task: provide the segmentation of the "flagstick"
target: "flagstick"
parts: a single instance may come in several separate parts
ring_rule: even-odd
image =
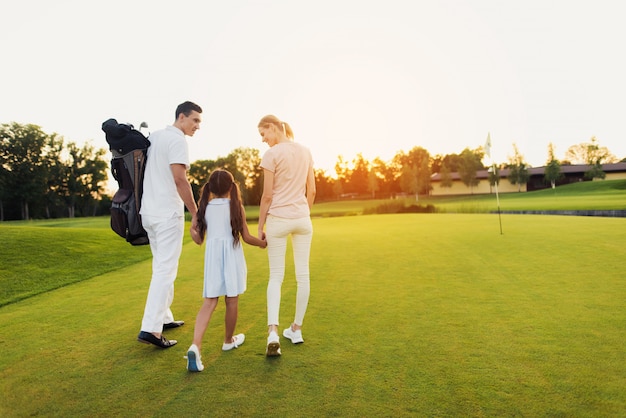
[[[500,234],[503,235],[501,218],[501,214],[499,198],[498,190],[499,176],[496,170],[496,167],[494,162],[493,165],[494,174],[496,174],[495,190],[496,192],[497,204],[499,219],[500,230]]]
[[[491,156],[491,141],[490,134],[488,131],[488,135],[484,147],[485,153],[489,158],[492,164],[493,171],[495,180],[495,187],[497,203],[498,213],[499,217],[500,231],[501,235],[503,234],[502,230],[501,213],[500,207],[499,196],[498,191],[499,175],[497,171],[496,166]]]

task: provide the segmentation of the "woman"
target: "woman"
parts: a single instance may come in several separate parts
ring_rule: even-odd
[[[288,235],[292,240],[297,288],[295,317],[291,326],[283,331],[283,336],[295,344],[304,342],[301,330],[308,303],[310,291],[309,270],[309,260],[312,235],[312,226],[310,215],[316,192],[312,157],[310,151],[303,145],[293,142],[293,133],[289,125],[272,115],[268,115],[259,120],[258,129],[263,141],[271,147],[263,155],[260,166],[264,171],[263,194],[261,198],[258,231],[258,237],[267,241],[270,276],[267,291],[268,335],[266,356],[279,356],[281,352],[278,331],[281,288],[285,271],[285,259]]]

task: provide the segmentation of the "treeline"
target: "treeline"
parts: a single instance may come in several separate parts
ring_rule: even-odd
[[[315,171],[317,192],[316,201],[325,201],[357,196],[370,196],[374,198],[384,198],[391,197],[399,193],[412,194],[429,193],[431,173],[441,169],[451,172],[462,172],[466,178],[476,177],[476,170],[485,169],[481,161],[484,155],[481,148],[474,150],[465,149],[460,155],[453,154],[444,156],[431,157],[427,150],[420,147],[416,147],[408,152],[399,152],[389,163],[377,158],[370,162],[364,159],[360,153],[351,161],[346,161],[340,155],[335,166],[335,176],[331,175],[320,169]],[[262,170],[259,166],[261,161],[260,152],[256,149],[238,148],[226,157],[215,160],[199,160],[191,164],[189,175],[192,186],[196,195],[201,185],[205,183],[211,171],[219,167],[227,169],[232,172],[241,187],[244,203],[248,205],[258,205],[262,194]]]
[[[38,125],[0,124],[0,220],[32,219],[103,215],[109,213],[111,198],[105,186],[109,176],[109,150],[94,148],[90,143],[80,147],[72,142],[65,143],[64,139],[56,134],[45,134]],[[485,155],[484,148],[465,149],[459,154],[438,155],[432,156],[423,147],[415,147],[407,152],[400,151],[389,162],[377,158],[367,162],[360,153],[350,162],[339,155],[334,175],[316,169],[317,201],[324,201],[355,197],[389,198],[401,193],[409,195],[428,194],[432,188],[430,180],[432,172],[441,174],[441,186],[451,185],[451,173],[458,173],[462,181],[470,188],[477,184],[476,171],[487,169],[482,162]],[[241,187],[244,205],[258,205],[262,194],[262,171],[259,167],[261,157],[259,149],[237,148],[227,156],[212,160],[199,160],[192,163],[188,174],[196,197],[211,172],[218,167],[230,170]],[[617,161],[605,147],[600,147],[596,139],[592,138],[591,142],[570,147],[564,161],[556,160],[550,143],[546,177],[548,183],[559,177],[560,166],[572,163],[583,163],[598,166],[602,163]],[[526,183],[528,166],[514,144],[514,154],[507,163],[498,165],[495,169],[509,168],[509,182],[515,184]],[[495,174],[489,179],[492,184],[499,179]]]
[[[90,143],[80,147],[73,142],[65,143],[64,139],[56,134],[45,134],[38,125],[13,123],[0,125],[0,220],[89,216],[100,214],[110,206],[110,198],[104,194],[104,187],[107,177],[108,162],[104,158],[107,150],[101,149],[96,150]]]

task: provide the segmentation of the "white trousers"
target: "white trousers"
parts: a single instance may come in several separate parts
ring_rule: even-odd
[[[153,258],[152,265],[152,275],[142,322],[141,331],[162,333],[163,324],[174,321],[174,317],[170,309],[174,296],[174,282],[176,278],[179,260],[181,254],[184,231],[184,217],[180,216],[169,218],[142,216],[142,223],[147,233]]]
[[[310,217],[294,219],[280,218],[272,215],[268,215],[266,226],[267,249],[268,255],[270,276],[267,291],[267,303],[268,325],[278,325],[281,299],[281,288],[285,273],[285,260],[288,236],[291,235],[297,285],[295,317],[294,322],[298,325],[302,325],[308,304],[310,292],[310,283],[309,264],[310,252],[313,230]]]

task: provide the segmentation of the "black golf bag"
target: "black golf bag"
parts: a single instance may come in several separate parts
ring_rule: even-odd
[[[119,188],[113,197],[111,208],[111,229],[132,245],[144,245],[149,243],[148,236],[141,223],[140,210],[143,187],[143,180],[147,155],[147,150],[150,144],[149,140],[140,132],[134,129],[132,125],[120,124],[114,119],[109,119],[102,124],[102,129],[105,133],[112,155],[111,166],[112,175],[118,183]]]

